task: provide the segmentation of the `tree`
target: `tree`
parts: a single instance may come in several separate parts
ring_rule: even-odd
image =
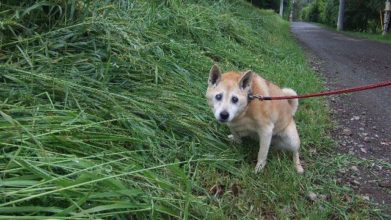
[[[291,22],[296,20],[297,18],[298,10],[297,12],[299,5],[298,7],[298,2],[297,4],[296,0],[291,0],[290,10],[289,21],[291,21]]]
[[[390,15],[391,5],[390,0],[387,0],[386,3],[385,11],[384,16],[384,26],[383,35],[386,35],[388,31],[389,27],[390,19]]]
[[[339,0],[339,10],[338,14],[337,29],[338,31],[342,31],[343,29],[344,14],[345,0]]]
[[[279,14],[282,18],[283,16],[283,12],[284,4],[284,0],[280,0],[280,5]]]

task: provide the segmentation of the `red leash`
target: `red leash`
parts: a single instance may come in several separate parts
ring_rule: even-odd
[[[389,86],[391,85],[391,81],[387,81],[379,83],[378,83],[361,86],[358,86],[349,88],[330,91],[327,91],[318,93],[301,95],[293,96],[278,96],[274,97],[268,96],[253,95],[249,94],[249,98],[250,100],[255,99],[262,100],[260,101],[267,100],[278,100],[295,99],[315,97],[321,96],[325,96],[339,94],[349,93],[366,90],[373,89],[381,87]]]

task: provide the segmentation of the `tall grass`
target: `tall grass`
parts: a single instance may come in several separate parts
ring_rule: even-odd
[[[318,99],[302,101],[297,119],[302,139],[302,149],[307,171],[306,176],[296,176],[289,155],[273,153],[264,172],[257,176],[253,172],[257,142],[247,142],[243,146],[231,145],[226,138],[228,131],[214,120],[204,98],[208,69],[217,61],[224,70],[234,69],[239,70],[250,69],[283,86],[292,87],[300,93],[317,91],[322,88],[318,77],[308,68],[303,55],[291,37],[288,24],[270,11],[259,10],[242,1],[173,0],[157,1],[138,0],[106,1],[84,1],[67,0],[31,1],[5,1],[1,4],[0,67],[0,178],[0,218],[39,219],[83,219],[88,218],[133,219],[174,218],[193,219],[279,218],[352,217],[373,215],[363,200],[343,201],[344,195],[352,192],[335,184],[335,167],[345,159],[338,156],[330,159],[330,142],[326,130],[330,126],[324,103]],[[331,195],[331,199],[313,203],[304,197],[308,191]],[[322,153],[314,157],[308,152],[311,147]]]

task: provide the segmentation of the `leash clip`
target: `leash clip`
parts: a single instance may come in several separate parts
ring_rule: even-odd
[[[261,101],[262,101],[266,100],[264,98],[264,96],[258,95],[254,95],[250,92],[248,95],[248,100],[249,102],[255,99],[257,99]]]
[[[260,95],[256,96],[257,99],[261,101],[264,101],[265,100],[264,96]]]

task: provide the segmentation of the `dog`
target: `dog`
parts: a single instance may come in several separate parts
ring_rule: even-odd
[[[249,70],[243,73],[232,71],[222,74],[219,67],[215,63],[210,70],[206,95],[207,101],[213,112],[215,118],[220,122],[226,124],[229,128],[232,134],[227,137],[235,143],[241,143],[241,138],[247,136],[259,138],[259,150],[255,169],[255,173],[260,172],[266,164],[268,154],[270,146],[280,149],[288,150],[293,153],[293,159],[296,170],[301,175],[304,171],[299,158],[300,139],[296,128],[296,124],[293,117],[297,111],[298,103],[298,99],[284,100],[263,101],[257,100],[252,100],[250,95],[275,96],[292,96],[297,94],[294,90],[287,88],[281,88]]]

